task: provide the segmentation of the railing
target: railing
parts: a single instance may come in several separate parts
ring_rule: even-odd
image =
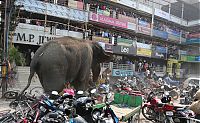
[[[200,120],[199,119],[189,118],[188,117],[187,123],[200,123]]]

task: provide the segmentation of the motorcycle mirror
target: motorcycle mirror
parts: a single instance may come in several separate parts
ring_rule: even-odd
[[[78,91],[77,94],[79,95],[81,95],[85,92],[81,91]]]
[[[57,91],[52,91],[51,94],[54,95],[59,95]]]
[[[90,91],[92,94],[96,92],[96,89],[93,89]]]

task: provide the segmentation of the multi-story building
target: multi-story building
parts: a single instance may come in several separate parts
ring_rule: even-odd
[[[122,73],[117,75],[113,72],[114,77],[124,73],[132,75],[132,71],[137,71],[139,62],[143,61],[147,62],[149,67],[154,68],[157,72],[174,74],[178,77],[183,77],[184,74],[199,74],[200,62],[199,44],[200,42],[199,22],[200,18],[196,18],[199,21],[188,19],[185,15],[184,6],[189,5],[184,2],[178,2],[171,0],[153,0],[153,2],[148,0],[40,0],[16,0],[15,5],[22,5],[22,6],[18,13],[17,17],[19,22],[14,34],[12,42],[19,50],[25,54],[28,66],[31,59],[31,52],[35,52],[39,46],[55,37],[67,36],[71,36],[79,38],[86,38],[95,41],[100,42],[104,49],[115,54],[115,58],[114,63],[131,64],[131,71],[127,70],[119,71]],[[175,7],[175,4],[180,4],[180,8]]]

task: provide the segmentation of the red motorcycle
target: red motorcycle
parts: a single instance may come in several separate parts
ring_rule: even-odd
[[[147,101],[142,108],[142,113],[145,118],[152,121],[159,122],[170,123],[174,123],[173,118],[172,118],[174,113],[173,110],[174,108],[175,107],[168,102],[171,102],[171,98],[169,97],[163,97],[162,99],[158,99],[152,91],[148,96],[147,99]],[[166,103],[162,103],[163,100]]]

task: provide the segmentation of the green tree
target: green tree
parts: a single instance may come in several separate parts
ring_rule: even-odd
[[[21,66],[25,65],[25,59],[22,53],[19,52],[18,48],[17,48],[13,46],[12,46],[10,47],[9,48],[9,59],[11,63],[14,62],[17,64],[15,65]]]

